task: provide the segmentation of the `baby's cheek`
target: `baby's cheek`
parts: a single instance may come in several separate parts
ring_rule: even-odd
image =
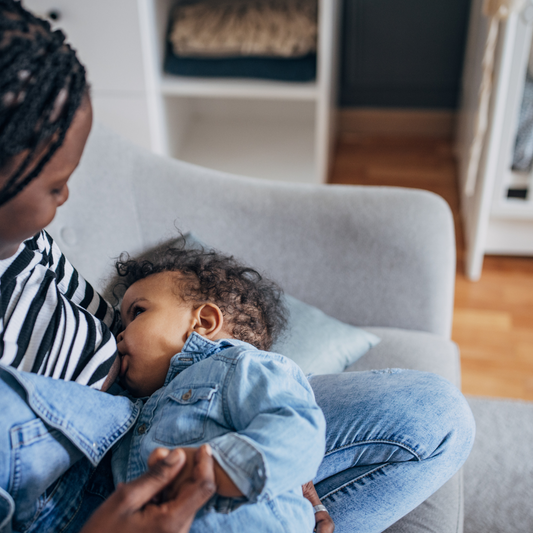
[[[146,395],[150,395],[152,394],[163,386],[165,381],[168,370],[163,368],[145,367],[144,371],[138,372],[136,377],[138,381],[139,387],[142,387]]]

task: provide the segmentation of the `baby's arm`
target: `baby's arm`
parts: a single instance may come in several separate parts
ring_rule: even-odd
[[[236,363],[234,371],[224,385],[225,411],[228,424],[236,428],[235,432],[225,434],[210,441],[214,457],[221,468],[244,496],[251,502],[274,497],[288,490],[296,488],[313,479],[322,460],[325,447],[325,421],[322,413],[316,403],[311,389],[303,374],[294,363],[278,356],[253,352],[245,355]]]

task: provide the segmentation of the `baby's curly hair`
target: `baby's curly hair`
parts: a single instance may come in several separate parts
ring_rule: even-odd
[[[126,289],[139,280],[158,273],[173,272],[182,274],[179,280],[179,297],[184,301],[200,305],[206,302],[216,304],[220,309],[226,322],[226,327],[234,338],[247,342],[262,350],[268,350],[287,326],[288,312],[283,300],[283,292],[278,285],[262,276],[259,272],[240,263],[231,256],[224,255],[214,250],[196,249],[187,249],[178,245],[170,247],[148,259],[133,259],[123,254],[115,264],[118,275],[124,280],[120,283]]]

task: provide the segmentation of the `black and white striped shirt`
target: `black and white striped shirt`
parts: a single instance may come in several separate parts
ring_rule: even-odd
[[[49,234],[43,230],[33,238],[22,243],[16,255],[0,262],[0,363],[14,367],[20,370],[77,382],[97,389],[101,388],[117,354],[116,342],[110,330],[114,331],[118,320],[114,310],[77,272],[62,253]]]

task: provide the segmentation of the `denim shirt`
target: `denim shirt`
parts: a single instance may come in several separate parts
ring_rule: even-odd
[[[325,420],[307,380],[297,365],[283,356],[259,350],[244,342],[231,339],[214,342],[193,333],[187,340],[182,351],[172,358],[164,386],[147,399],[134,428],[113,452],[113,471],[115,482],[131,481],[146,471],[148,455],[157,447],[197,447],[204,443],[210,443],[215,458],[245,497],[234,500],[217,496],[199,513],[191,531],[245,531],[251,520],[262,531],[312,531],[315,522],[311,505],[302,496],[301,485],[313,479],[323,458],[325,446]]]

